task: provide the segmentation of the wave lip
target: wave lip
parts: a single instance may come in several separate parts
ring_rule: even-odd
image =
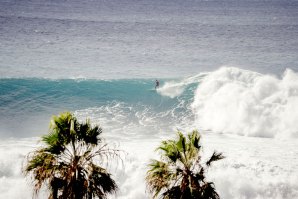
[[[269,137],[276,137],[283,138],[298,137],[298,74],[288,68],[280,78],[270,75],[265,75],[250,71],[232,67],[223,67],[218,70],[206,76],[196,90],[194,100],[192,104],[192,109],[196,117],[195,123],[202,128],[217,132],[237,134],[246,136]]]
[[[179,81],[173,81],[165,82],[165,83],[162,87],[157,89],[157,91],[160,95],[165,96],[172,98],[174,98],[181,95],[185,90],[185,88],[191,84],[197,83],[201,81],[208,73],[200,73],[200,74],[183,79]]]

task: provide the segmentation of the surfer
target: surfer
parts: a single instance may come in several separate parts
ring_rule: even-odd
[[[155,88],[156,90],[159,86],[159,81],[157,80],[155,81],[156,85],[155,83]]]

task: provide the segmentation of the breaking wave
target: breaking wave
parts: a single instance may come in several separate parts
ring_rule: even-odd
[[[285,138],[298,137],[298,74],[288,68],[280,78],[272,75],[266,75],[246,70],[230,67],[223,67],[216,71],[211,73],[205,77],[199,85],[195,92],[194,100],[192,104],[192,108],[196,118],[195,124],[206,130],[210,130],[215,132],[230,133],[248,136]]]

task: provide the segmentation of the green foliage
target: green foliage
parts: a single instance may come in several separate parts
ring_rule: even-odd
[[[146,179],[148,189],[152,193],[154,198],[159,197],[165,199],[219,199],[219,196],[215,190],[213,183],[206,180],[205,171],[211,164],[213,162],[220,160],[224,158],[221,153],[214,152],[208,161],[204,164],[201,163],[201,153],[200,136],[197,131],[193,131],[185,137],[181,132],[177,132],[177,139],[173,140],[168,140],[162,141],[160,146],[156,150],[161,153],[161,161],[157,160],[151,160],[147,174]]]
[[[118,156],[118,150],[109,149],[100,137],[102,130],[99,126],[92,127],[88,119],[85,123],[80,123],[71,113],[67,112],[57,116],[53,116],[50,126],[49,134],[43,136],[42,140],[44,147],[29,154],[27,158],[27,163],[24,167],[24,175],[33,175],[34,190],[36,195],[44,184],[50,192],[49,199],[54,198],[81,199],[86,198],[90,199],[96,197],[102,199],[106,198],[108,194],[112,194],[116,192],[117,186],[109,173],[102,167],[98,164],[105,162],[111,157]]]

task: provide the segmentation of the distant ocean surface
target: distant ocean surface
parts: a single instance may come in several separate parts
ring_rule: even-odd
[[[286,68],[297,68],[298,4],[296,0],[212,0],[208,1],[200,0],[155,0],[151,1],[145,0],[79,0],[67,1],[55,0],[51,1],[43,0],[0,0],[0,77],[72,78],[116,79],[121,78],[154,78],[183,77],[207,71],[214,70],[223,65],[230,65],[263,73],[269,73],[282,74]]]
[[[51,116],[70,110],[81,120],[90,119],[92,123],[102,125],[106,141],[129,153],[124,160],[124,167],[110,168],[120,188],[116,196],[110,197],[120,199],[137,199],[150,198],[145,186],[144,177],[149,159],[158,157],[154,150],[161,140],[172,138],[179,129],[185,133],[197,128],[202,134],[202,142],[206,156],[214,150],[223,152],[226,158],[214,166],[209,172],[208,178],[215,182],[216,188],[223,199],[289,199],[298,198],[298,136],[298,1],[270,0],[264,1],[242,0],[204,1],[198,0],[172,1],[122,0],[49,1],[43,0],[0,0],[0,198],[32,198],[31,182],[22,176],[21,169],[26,154],[40,146],[39,137],[47,132]],[[160,81],[160,88],[154,89],[156,78]],[[44,190],[38,198],[47,198]]]

